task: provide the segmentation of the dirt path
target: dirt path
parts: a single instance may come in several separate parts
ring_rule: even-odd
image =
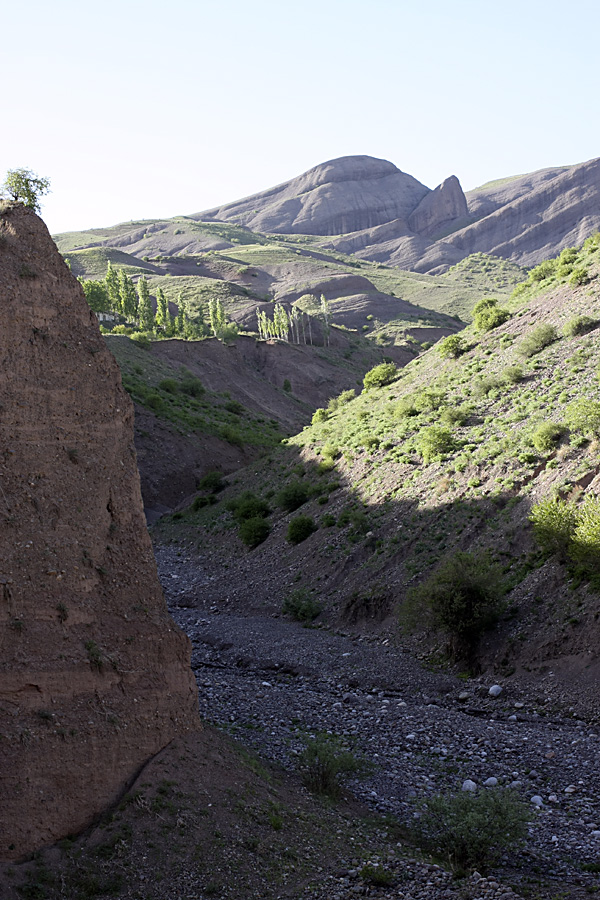
[[[306,628],[283,618],[238,615],[203,603],[203,586],[209,580],[200,560],[170,548],[156,548],[159,571],[174,616],[193,641],[193,667],[198,678],[201,715],[287,769],[294,768],[306,736],[326,731],[345,737],[373,766],[367,777],[349,783],[352,791],[380,813],[391,813],[405,823],[415,815],[418,800],[443,790],[459,790],[467,778],[482,788],[488,778],[513,787],[525,801],[537,806],[526,847],[500,870],[501,879],[536,897],[553,896],[550,887],[568,891],[567,897],[583,897],[600,888],[599,876],[584,867],[597,866],[600,854],[600,736],[596,727],[576,719],[550,713],[546,698],[505,686],[497,697],[490,696],[491,683],[477,679],[466,683],[449,675],[426,671],[390,640],[372,639]]]

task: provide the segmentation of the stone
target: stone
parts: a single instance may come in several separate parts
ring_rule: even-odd
[[[461,790],[467,792],[472,792],[476,791],[477,787],[476,783],[469,779],[468,779],[463,782]]]
[[[488,692],[489,696],[493,697],[494,698],[498,697],[502,692],[502,690],[503,690],[501,686],[496,684],[496,685],[491,686]]]
[[[197,688],[190,667],[190,643],[168,615],[144,518],[133,438],[133,406],[79,284],[62,259],[42,220],[20,204],[0,205],[0,281],[3,299],[3,320],[0,332],[0,481],[2,485],[0,531],[0,649],[0,769],[4,781],[0,811],[0,859],[18,858],[83,828],[118,798],[143,765],[176,737],[199,727]]]
[[[542,797],[539,795],[535,795],[531,797],[531,803],[536,806],[538,807],[542,807],[544,805]]]
[[[498,779],[494,776],[490,777],[484,782],[484,786],[489,787],[493,787],[498,785]]]
[[[451,176],[424,197],[409,217],[408,222],[410,229],[415,233],[426,236],[431,236],[457,220],[466,220],[468,213],[467,202],[459,181],[455,176]]]

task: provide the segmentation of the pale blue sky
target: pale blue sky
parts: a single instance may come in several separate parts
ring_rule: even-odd
[[[52,232],[104,226],[135,218],[161,217],[196,212],[278,184],[325,160],[344,155],[364,154],[387,159],[431,187],[455,173],[466,190],[493,178],[600,157],[598,46],[600,3],[585,0],[573,5],[539,0],[505,0],[497,5],[471,0],[411,2],[336,0],[171,0],[105,0],[99,3],[25,0],[3,11],[1,51],[5,84],[1,102],[0,181],[7,169],[25,166],[51,179],[53,192],[45,200],[42,214]]]

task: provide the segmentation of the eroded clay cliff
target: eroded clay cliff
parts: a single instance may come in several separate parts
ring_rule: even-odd
[[[68,271],[40,218],[18,204],[0,209],[0,556],[0,858],[15,858],[83,827],[118,796],[144,763],[175,736],[198,727],[196,688],[190,668],[188,641],[168,616],[144,522],[134,447],[132,404],[122,387],[118,368],[104,343],[77,281]]]

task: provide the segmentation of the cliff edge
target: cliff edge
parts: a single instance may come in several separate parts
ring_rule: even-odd
[[[133,405],[121,385],[119,369],[105,345],[79,285],[62,260],[41,219],[19,204],[0,205],[0,298],[2,306],[0,337],[0,784],[0,859],[17,858],[85,826],[103,809],[116,799],[147,760],[177,736],[199,727],[196,686],[190,667],[190,644],[167,613],[144,520],[133,440]]]

